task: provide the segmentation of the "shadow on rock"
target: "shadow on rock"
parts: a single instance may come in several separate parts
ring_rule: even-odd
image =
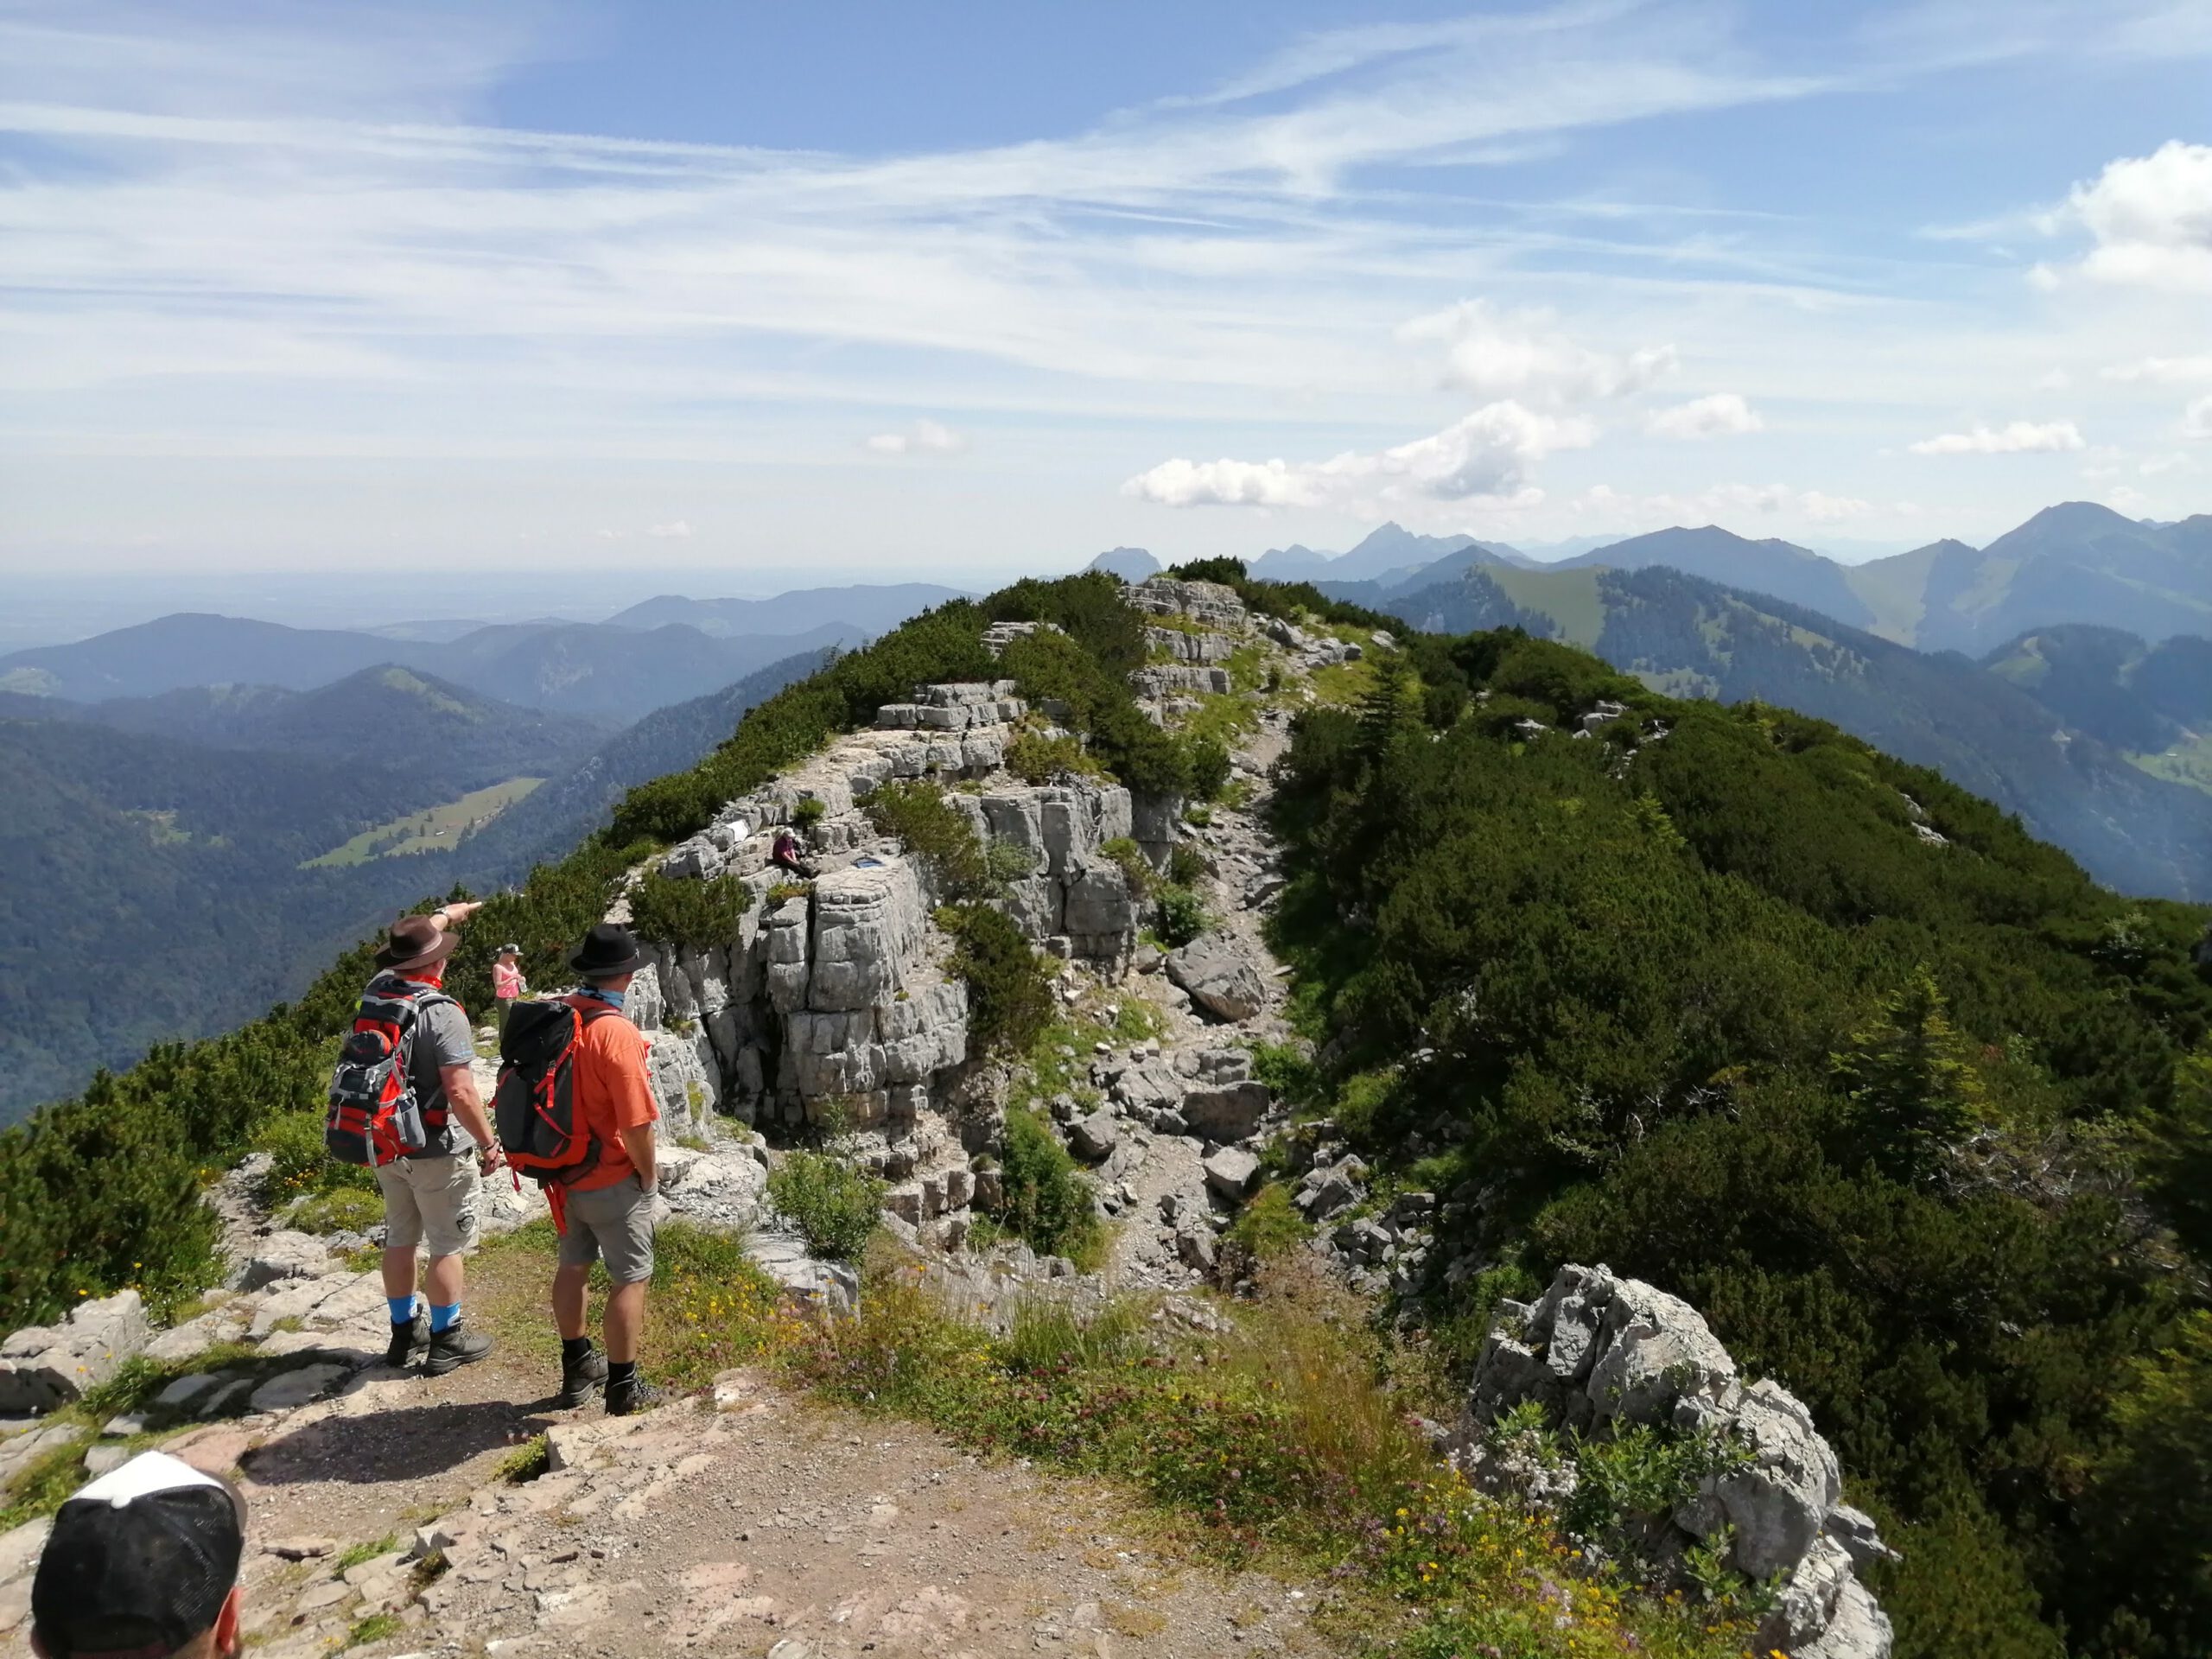
[[[414,1406],[322,1419],[264,1443],[246,1459],[244,1468],[253,1480],[265,1485],[335,1481],[363,1485],[415,1479],[449,1471],[480,1452],[512,1445],[540,1431],[545,1425],[533,1420],[530,1408],[506,1401]]]

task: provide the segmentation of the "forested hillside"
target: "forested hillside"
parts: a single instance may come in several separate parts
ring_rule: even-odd
[[[0,1125],[84,1084],[96,1066],[129,1065],[154,1044],[228,1030],[309,982],[344,941],[426,890],[460,881],[494,890],[598,829],[626,787],[686,765],[715,747],[748,708],[821,664],[810,652],[605,740],[598,725],[501,702],[409,670],[382,665],[306,693],[272,688],[200,688],[149,699],[53,709],[48,699],[14,697],[1,713],[0,868]],[[344,868],[312,863],[365,831],[518,776],[550,779],[473,834],[461,826],[439,850],[372,859]]]
[[[1893,1519],[1907,1557],[1881,1589],[1906,1654],[2197,1655],[2212,1624],[2212,1328],[2203,1310],[2212,1170],[2211,991],[2190,959],[2203,912],[2114,897],[1984,802],[1820,722],[1772,708],[1673,702],[1560,645],[1493,634],[1414,641],[1409,661],[1386,659],[1358,710],[1306,715],[1284,770],[1281,823],[1299,868],[1278,916],[1340,1125],[1408,1185],[1449,1192],[1465,1209],[1464,1244],[1488,1270],[1432,1290],[1425,1313],[1447,1343],[1471,1343],[1496,1296],[1530,1290],[1561,1260],[1604,1261],[1691,1299],[1733,1351],[1797,1391]],[[1625,706],[1587,739],[1569,735],[1603,698]]]
[[[2017,675],[1991,671],[1950,652],[1922,653],[1786,602],[1656,566],[1641,569],[1468,570],[1456,582],[1370,599],[1361,588],[1336,589],[1427,629],[1452,632],[1510,625],[1579,644],[1659,690],[1732,702],[1756,698],[1814,714],[2021,815],[2035,834],[2064,847],[2098,879],[2126,892],[2197,898],[2212,893],[2212,814],[2180,774],[2138,765],[2102,725],[2080,729]],[[2188,640],[2159,646],[2157,658],[2164,679],[2188,678]]]
[[[207,685],[86,705],[25,696],[10,697],[5,708],[11,716],[77,720],[137,734],[225,749],[264,750],[398,770],[452,795],[516,776],[549,777],[564,772],[611,731],[607,723],[507,703],[413,670],[385,663],[306,692],[270,685]]]
[[[1529,1294],[1563,1260],[1604,1261],[1692,1300],[1746,1369],[1777,1376],[1809,1404],[1905,1557],[1878,1586],[1906,1657],[2185,1659],[2212,1625],[2212,1318],[2204,1311],[2212,1242],[2212,990],[2190,959],[2203,910],[2115,896],[1991,804],[1821,722],[1771,707],[1673,701],[1577,650],[1509,631],[1406,636],[1332,673],[1352,706],[1309,709],[1280,768],[1278,822],[1292,878],[1273,923],[1314,1057],[1261,1056],[1274,1084],[1355,1141],[1378,1173],[1377,1195],[1418,1188],[1442,1198],[1430,1281],[1403,1309],[1464,1369],[1498,1297]],[[204,1282],[208,1243],[198,1184],[275,1113],[318,1109],[331,1047],[365,969],[357,952],[289,1007],[224,1039],[168,1051],[0,1139],[0,1319],[16,1324],[124,1282],[175,1297]],[[453,980],[466,1003],[480,999],[489,949],[515,937],[543,982],[632,861],[703,826],[719,806],[923,682],[993,675],[982,631],[990,620],[1054,620],[1007,659],[1025,697],[1058,699],[1095,762],[1145,789],[1186,787],[1215,756],[1143,721],[1124,689],[1143,649],[1110,577],[1090,575],[944,606],[766,700],[700,766],[631,791],[606,830],[493,904],[470,931]],[[1278,616],[1370,628],[1388,620],[1219,563],[1183,573],[1236,582],[1249,605]]]
[[[219,1031],[246,1019],[302,982],[302,962],[327,959],[339,936],[417,893],[422,877],[384,863],[302,876],[297,868],[395,809],[430,804],[439,788],[385,768],[290,755],[226,752],[73,722],[0,721],[0,1123],[80,1084],[94,1065],[127,1062],[162,1039]]]

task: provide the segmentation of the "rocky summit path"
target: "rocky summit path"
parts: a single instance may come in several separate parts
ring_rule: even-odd
[[[507,1352],[440,1380],[369,1365],[330,1399],[213,1427],[171,1444],[190,1460],[238,1475],[251,1506],[245,1629],[255,1654],[283,1659],[340,1651],[637,1656],[686,1653],[826,1659],[851,1656],[1160,1655],[1330,1651],[1306,1626],[1309,1592],[1254,1573],[1225,1578],[1189,1566],[1148,1538],[1144,1516],[1108,1491],[1012,1464],[982,1462],[925,1429],[826,1408],[749,1371],[727,1374],[711,1393],[629,1419],[550,1408],[546,1370]],[[502,1478],[518,1444],[547,1433],[550,1468],[526,1482]],[[10,1659],[29,1652],[24,1620],[3,1647]]]
[[[861,1656],[1199,1656],[1338,1651],[1309,1624],[1318,1592],[1253,1573],[1225,1577],[1183,1558],[1142,1507],[1100,1486],[970,1455],[928,1429],[828,1408],[750,1370],[633,1420],[554,1408],[553,1370],[525,1341],[441,1380],[384,1367],[385,1309],[373,1275],[343,1272],[321,1241],[284,1231],[251,1199],[253,1171],[241,1169],[213,1193],[249,1289],[149,1350],[171,1362],[224,1342],[207,1376],[179,1382],[156,1429],[196,1412],[214,1420],[166,1443],[179,1456],[239,1479],[251,1507],[245,1635],[257,1656],[531,1654],[621,1656],[683,1653],[823,1659]],[[1227,1019],[1154,950],[1116,983],[1071,964],[1059,988],[1071,1011],[1096,1020],[1130,997],[1150,1005],[1159,1036],[1122,1054],[1102,1043],[1087,1079],[1109,1106],[1090,1121],[1104,1144],[1088,1157],[1116,1241],[1094,1290],[1165,1293],[1186,1323],[1212,1322],[1193,1289],[1214,1272],[1212,1240],[1249,1177],[1215,1166],[1256,1127],[1186,1128],[1171,1109],[1254,1089],[1239,1044],[1283,1038],[1284,970],[1266,950],[1262,921],[1283,879],[1262,823],[1269,768],[1287,741],[1287,699],[1274,701],[1236,747],[1239,802],[1190,832],[1208,868],[1200,892],[1246,1004]],[[745,1225],[759,1198],[758,1147],[671,1147],[662,1187],[673,1211],[705,1225]],[[0,1659],[28,1655],[28,1579],[43,1522],[0,1539]],[[472,1283],[471,1305],[505,1328],[534,1317],[533,1262],[508,1260]],[[487,1187],[487,1230],[512,1229],[534,1207]],[[512,1478],[518,1452],[543,1434],[550,1465],[527,1480]],[[133,1425],[117,1422],[95,1453],[118,1459]],[[1079,1141],[1070,1100],[1053,1103],[1063,1132]]]

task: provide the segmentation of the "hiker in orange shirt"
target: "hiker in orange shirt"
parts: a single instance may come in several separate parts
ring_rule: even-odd
[[[619,925],[594,925],[570,963],[584,982],[564,1000],[584,1018],[573,1063],[575,1110],[596,1146],[596,1164],[565,1191],[565,1224],[551,1295],[555,1320],[563,1342],[562,1406],[580,1407],[604,1385],[607,1413],[625,1415],[659,1403],[662,1393],[636,1376],[648,1283],[652,1273],[657,1179],[655,1125],[659,1115],[650,1085],[645,1037],[620,1014],[630,982],[646,961],[632,934]],[[596,1352],[587,1332],[587,1289],[593,1261],[603,1260],[613,1284],[604,1316],[605,1355]]]

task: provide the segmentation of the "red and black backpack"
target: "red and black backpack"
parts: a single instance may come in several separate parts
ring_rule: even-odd
[[[501,1064],[494,1103],[494,1126],[509,1166],[547,1189],[550,1197],[592,1172],[600,1162],[601,1148],[576,1107],[574,1078],[575,1052],[588,1022],[614,1014],[609,1007],[582,1011],[566,1001],[517,1001],[508,1015],[501,1042]]]
[[[424,1110],[412,1080],[414,1045],[423,1008],[432,1002],[454,1001],[441,991],[385,972],[372,980],[364,995],[352,1030],[342,1046],[329,1090],[325,1133],[326,1149],[340,1160],[374,1168],[427,1150],[434,1135],[445,1128],[447,1115],[442,1108]]]

